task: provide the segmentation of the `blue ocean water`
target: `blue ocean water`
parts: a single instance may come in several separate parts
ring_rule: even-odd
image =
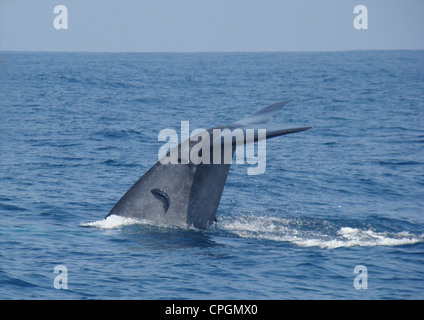
[[[0,299],[424,299],[424,51],[353,51],[349,52],[307,53],[0,53]],[[312,130],[267,140],[267,172],[256,176],[247,175],[247,165],[232,165],[217,214],[218,224],[206,231],[179,228],[115,217],[104,220],[106,214],[130,186],[156,162],[159,148],[158,132],[166,127],[179,131],[180,121],[190,121],[191,129],[229,124],[264,106],[285,99],[294,100],[271,121],[284,127],[315,126]],[[56,265],[66,266],[68,289],[55,289]],[[355,278],[359,276],[366,289],[355,289]],[[355,266],[365,266],[367,273],[354,273]]]

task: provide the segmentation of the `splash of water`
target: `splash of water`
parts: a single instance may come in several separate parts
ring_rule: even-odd
[[[317,220],[281,217],[254,215],[242,215],[244,216],[228,217],[221,219],[218,224],[219,229],[227,231],[240,237],[291,243],[300,247],[318,247],[324,249],[333,249],[343,247],[366,246],[390,246],[409,245],[424,241],[424,235],[418,235],[412,234],[408,231],[396,232],[377,231],[370,228],[354,228],[347,226],[338,226],[333,223],[323,220]],[[135,224],[150,225],[155,223],[146,220],[130,218],[113,215],[102,220],[91,222],[81,223],[80,225],[84,227],[95,227],[101,229],[113,229]]]
[[[96,227],[100,229],[110,229],[119,228],[127,225],[140,224],[146,224],[145,220],[136,219],[125,217],[115,215],[111,215],[105,219],[97,221],[81,223],[80,226],[85,227]]]
[[[365,246],[388,246],[409,245],[424,241],[424,234],[419,236],[406,231],[396,233],[392,232],[380,232],[370,229],[353,228],[348,226],[340,227],[332,223],[325,221],[315,221],[293,218],[286,218],[248,215],[240,217],[224,219],[220,225],[221,228],[241,237],[261,239],[276,241],[288,242],[301,247],[319,247],[325,249],[333,249],[342,247]]]

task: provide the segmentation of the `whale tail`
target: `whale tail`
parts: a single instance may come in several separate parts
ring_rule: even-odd
[[[194,164],[189,161],[180,161],[176,164],[167,163],[163,164],[159,161],[140,178],[122,197],[115,205],[106,217],[112,215],[117,215],[135,218],[141,218],[167,224],[181,226],[192,226],[202,229],[206,229],[213,223],[231,163],[224,162],[209,164]],[[253,138],[246,138],[240,143],[245,144],[282,135],[303,131],[313,127],[306,127],[283,129],[278,125],[266,123],[291,100],[287,100],[267,106],[228,126],[224,126],[207,130],[210,139],[205,139],[205,150],[219,143],[222,149],[228,142],[231,151],[230,156],[234,154],[235,147],[232,130],[241,129],[245,137],[248,137],[247,130],[255,128]],[[214,137],[213,129],[224,129],[219,137]],[[259,134],[259,129],[266,129],[266,135]],[[225,137],[223,145],[221,137]],[[190,148],[198,144],[192,143]],[[231,135],[226,140],[225,135]]]
[[[293,100],[286,100],[281,102],[275,103],[257,110],[248,116],[240,120],[225,127],[231,130],[241,129],[246,138],[246,130],[254,130],[254,136],[252,140],[245,139],[244,144],[255,142],[264,139],[268,139],[279,136],[304,131],[313,128],[312,126],[282,129],[280,124],[268,124],[267,122],[281,110],[286,105]],[[233,133],[226,131],[218,139],[214,139],[211,144],[221,143],[221,138]],[[266,136],[259,136],[258,133],[262,129],[266,129]]]
[[[253,113],[247,117],[243,118],[235,123],[233,124],[246,125],[262,124],[267,122],[275,115],[286,105],[293,100],[286,100],[284,101],[275,103],[257,110]]]

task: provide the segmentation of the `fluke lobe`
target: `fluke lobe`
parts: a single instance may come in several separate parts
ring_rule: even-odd
[[[252,114],[232,124],[207,130],[210,138],[208,142],[212,160],[214,147],[218,144],[221,150],[221,164],[207,164],[203,163],[195,164],[188,160],[183,159],[182,152],[178,151],[178,164],[167,163],[163,164],[160,160],[138,180],[122,197],[111,210],[106,217],[113,215],[135,218],[140,218],[165,224],[185,227],[190,226],[201,229],[206,229],[214,222],[216,213],[221,197],[231,163],[223,160],[225,143],[222,143],[225,134],[217,138],[213,136],[213,129],[228,129],[221,132],[231,132],[236,129],[241,129],[245,134],[248,129],[254,129],[256,133],[261,129],[266,129],[266,137],[255,134],[254,139],[250,141],[246,138],[243,142],[244,144],[287,134],[306,130],[313,127],[304,127],[288,129],[281,129],[275,125],[265,124],[291,100],[273,104],[258,110]],[[231,157],[234,153],[237,143],[232,139],[228,140],[231,144]],[[190,149],[201,142],[186,141],[186,145]],[[182,142],[177,148],[181,149]]]

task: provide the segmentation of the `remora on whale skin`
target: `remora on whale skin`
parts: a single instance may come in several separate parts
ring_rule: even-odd
[[[180,164],[163,164],[159,161],[150,169],[127,191],[106,216],[115,215],[134,218],[140,218],[176,226],[191,226],[201,229],[206,229],[214,222],[216,213],[224,187],[230,166],[223,161],[219,164],[207,164],[201,163],[196,165],[188,161],[183,161],[180,156]],[[272,104],[258,110],[249,116],[227,126],[208,129],[210,141],[211,159],[213,150],[212,145],[218,142],[212,137],[213,129],[241,129],[245,134],[247,129],[255,129],[255,133],[260,129],[266,129],[266,139],[282,135],[303,131],[313,127],[304,127],[288,129],[280,129],[279,126],[266,124],[283,106],[287,104],[290,100]],[[190,141],[189,146],[190,150],[196,143]],[[236,146],[233,141],[232,150],[233,156]],[[225,154],[221,144],[221,157]],[[181,149],[182,142],[177,148]],[[257,134],[254,141],[258,140]]]

